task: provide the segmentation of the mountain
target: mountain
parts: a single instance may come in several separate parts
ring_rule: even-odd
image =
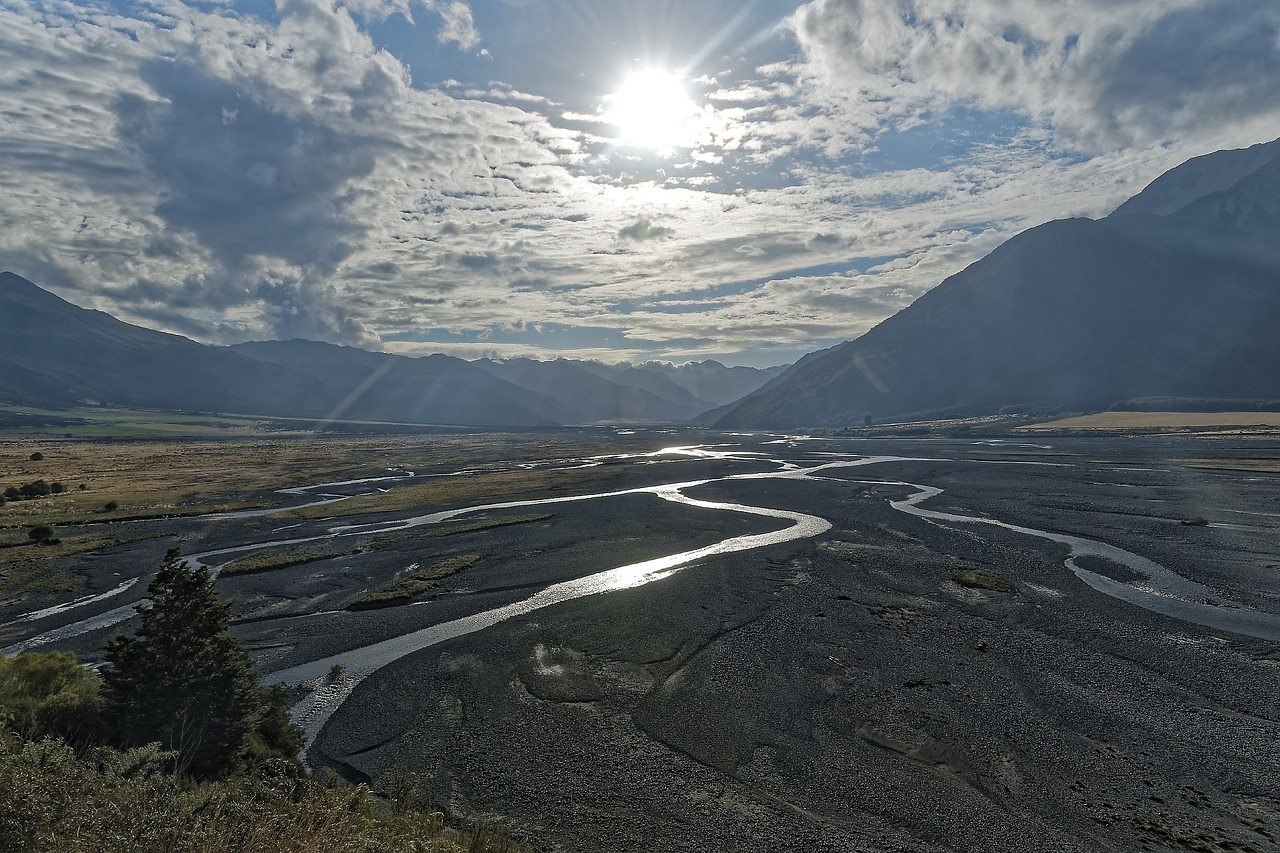
[[[736,401],[756,391],[788,369],[786,365],[766,368],[755,368],[742,366],[728,367],[714,359],[677,365],[668,362],[650,361],[636,365],[637,369],[663,375],[673,383],[689,391],[693,396],[714,406],[722,406]]]
[[[250,342],[229,347],[238,354],[311,376],[334,388],[336,396],[329,413],[332,418],[452,425],[517,426],[551,425],[573,421],[573,413],[558,406],[553,400],[504,381],[464,360],[440,354],[414,358],[313,341],[298,340]]]
[[[627,387],[638,388],[676,407],[682,407],[692,414],[686,415],[686,419],[704,411],[714,404],[696,396],[683,386],[673,381],[661,372],[626,363],[608,364],[596,361],[573,361],[573,363],[588,371],[609,381]]]
[[[90,404],[312,418],[469,426],[515,427],[621,422],[684,423],[712,406],[660,372],[623,365],[607,366],[592,362],[512,360],[470,362],[444,355],[409,357],[305,340],[251,342],[228,347],[211,346],[123,322],[104,313],[80,308],[12,273],[0,273],[0,402],[57,406]]]
[[[0,274],[0,386],[0,396],[15,402],[60,405],[94,402],[134,407],[309,416],[324,414],[317,402],[327,394],[322,382],[220,348],[203,345],[181,337],[125,323],[101,312],[80,308],[8,271]]]
[[[1005,408],[1046,407],[1087,410],[1145,397],[1232,400],[1280,399],[1280,253],[1280,144],[1280,140],[1240,151],[1221,152],[1192,160],[1168,172],[1105,219],[1061,219],[1021,233],[858,338],[796,365],[784,377],[734,406],[714,423],[723,428],[781,428],[861,424],[864,417],[900,419],[995,413]]]
[[[518,358],[499,361],[484,359],[473,362],[476,367],[510,383],[549,397],[565,411],[572,412],[573,423],[628,422],[679,422],[689,420],[708,407],[696,400],[672,400],[654,393],[641,385],[615,382],[580,363],[564,359],[546,361]]]

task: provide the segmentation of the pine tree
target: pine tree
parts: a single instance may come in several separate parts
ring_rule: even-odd
[[[162,748],[176,752],[175,772],[206,779],[224,776],[236,768],[244,752],[249,735],[257,728],[264,697],[247,653],[227,631],[230,608],[218,598],[207,569],[189,567],[175,548],[166,554],[162,567],[147,589],[151,600],[138,607],[142,622],[134,636],[117,636],[108,642],[106,656],[111,665],[103,674],[108,719],[121,746],[132,747],[158,741]]]

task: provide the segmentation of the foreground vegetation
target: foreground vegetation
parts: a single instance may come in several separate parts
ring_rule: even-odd
[[[505,833],[480,826],[458,829],[448,827],[417,786],[404,786],[388,799],[376,797],[366,787],[344,788],[330,778],[316,779],[296,774],[288,762],[277,761],[253,774],[239,774],[215,781],[199,782],[167,772],[168,755],[153,745],[129,750],[97,748],[82,756],[61,740],[24,741],[11,733],[0,736],[0,850],[63,853],[126,851],[141,853],[218,853],[225,851],[421,851],[425,853],[515,853],[529,849],[509,839]]]
[[[150,603],[140,607],[141,623],[135,635],[116,637],[107,646],[108,667],[100,677],[65,651],[0,658],[0,841],[0,850],[45,851],[425,851],[524,851],[503,833],[482,828],[451,829],[411,778],[397,778],[384,799],[364,788],[344,788],[335,777],[311,777],[296,759],[304,744],[301,731],[289,720],[283,688],[261,689],[246,651],[227,633],[228,607],[218,600],[207,570],[190,567],[172,550],[148,589]]]

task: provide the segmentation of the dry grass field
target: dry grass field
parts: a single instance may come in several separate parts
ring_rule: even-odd
[[[599,483],[613,474],[610,465],[558,472],[511,467],[509,437],[497,433],[450,436],[262,438],[211,440],[132,440],[0,439],[0,491],[40,480],[65,486],[63,493],[29,500],[10,501],[0,508],[0,543],[10,541],[34,524],[64,525],[131,518],[200,514],[280,504],[276,490],[320,483],[379,477],[410,471],[467,472],[467,476],[450,476],[385,493],[373,494],[297,516],[344,514],[409,508],[471,498],[516,496],[536,487],[553,491]],[[547,460],[652,449],[653,439],[629,441],[614,437],[522,437],[522,462],[544,452]]]
[[[1024,426],[1021,430],[1069,430],[1196,429],[1200,428],[1220,430],[1235,427],[1243,429],[1280,429],[1280,412],[1103,412]]]
[[[324,479],[329,473],[340,474],[354,467],[367,468],[362,451],[328,442],[320,447],[295,441],[50,441],[20,440],[0,442],[0,488],[42,480],[64,484],[65,493],[24,501],[9,501],[0,511],[0,528],[41,523],[62,524],[143,516],[201,513],[272,503],[269,499],[246,499],[246,495]]]

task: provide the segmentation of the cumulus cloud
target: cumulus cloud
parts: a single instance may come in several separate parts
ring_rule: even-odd
[[[36,10],[3,11],[8,24],[0,39],[20,61],[0,68],[0,113],[26,132],[0,135],[0,150],[10,154],[0,178],[12,185],[0,246],[6,262],[46,282],[133,319],[166,318],[166,328],[209,337],[302,335],[376,346],[379,337],[357,312],[377,316],[398,299],[386,276],[344,275],[343,266],[395,265],[407,231],[417,240],[429,239],[447,199],[455,207],[518,208],[522,194],[552,190],[561,179],[557,158],[573,144],[534,113],[410,88],[404,66],[374,44],[345,9],[319,0],[281,0],[278,24],[169,3],[151,23],[85,9],[56,29]],[[172,307],[187,308],[189,318],[216,311],[221,319],[178,322]],[[442,10],[455,23],[470,19],[462,3]],[[485,255],[460,247],[448,256],[468,260]],[[24,75],[44,78],[39,100]],[[381,258],[364,260],[370,244],[382,245]],[[405,267],[422,270],[421,256]]]
[[[632,223],[622,228],[617,232],[620,238],[638,241],[644,241],[668,236],[674,233],[672,229],[662,226],[654,225],[647,216],[641,216]]]
[[[1067,0],[1055,3],[1008,3],[1001,0],[815,0],[800,7],[789,22],[806,55],[802,72],[815,80],[828,107],[841,111],[854,131],[871,131],[887,122],[919,120],[925,114],[965,103],[989,110],[1010,109],[1050,125],[1066,143],[1094,152],[1127,146],[1157,143],[1222,122],[1251,123],[1263,112],[1273,120],[1280,115],[1280,89],[1274,85],[1280,65],[1280,6],[1269,0],[1172,0],[1156,3]]]
[[[212,78],[203,70],[180,60],[148,64],[142,73],[157,97],[123,96],[116,105],[121,140],[138,151],[162,198],[154,209],[171,229],[190,231],[230,269],[241,269],[252,256],[277,258],[295,266],[330,272],[348,256],[367,228],[351,216],[344,198],[354,183],[370,175],[376,162],[369,148],[353,145],[339,132],[307,115],[289,115],[256,102],[227,81]]]

